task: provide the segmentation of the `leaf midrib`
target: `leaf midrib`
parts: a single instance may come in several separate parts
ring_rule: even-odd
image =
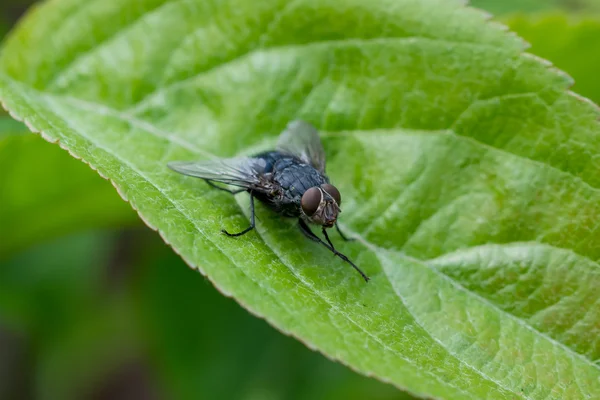
[[[107,115],[115,118],[146,131],[161,139],[169,141],[195,153],[214,159],[219,157],[189,142],[156,127],[149,122],[135,117],[130,113],[117,110],[101,103],[92,102],[71,96],[54,94],[26,87],[30,90],[37,92],[42,96],[54,100],[64,101],[73,106],[82,110],[102,115]],[[470,136],[462,135],[451,128],[434,130],[420,130],[416,129],[404,130],[400,128],[385,128],[381,129],[343,131],[331,130],[323,133],[333,133],[350,132],[354,134],[369,134],[375,132],[391,134],[406,134],[402,132],[425,132],[440,135],[450,134],[458,140],[463,140],[492,152],[510,156],[563,175],[581,184],[600,195],[600,186],[595,186],[573,173],[542,161],[526,157],[499,147],[495,147]],[[529,93],[510,94],[494,96],[483,100],[478,100],[467,106],[470,107],[480,101],[487,101],[506,98],[514,98],[518,96],[524,96],[539,95],[535,92],[527,92]],[[16,82],[9,78],[11,82],[26,86]],[[584,254],[580,256],[588,258]]]
[[[123,112],[106,105],[66,95],[59,95],[32,88],[21,82],[15,81],[1,72],[11,84],[25,87],[29,90],[33,91],[50,100],[64,101],[73,106],[82,110],[102,115],[107,115],[115,118],[146,131],[161,139],[174,143],[186,149],[209,158],[217,158],[219,157],[197,146],[192,143],[160,129],[148,122],[133,116],[128,112]],[[600,195],[600,187],[594,186],[585,180],[569,171],[564,170],[539,160],[532,159],[480,141],[472,137],[459,134],[451,128],[433,131],[427,130],[422,131],[435,134],[451,134],[458,140],[464,140],[490,151],[510,156],[566,176]],[[348,131],[328,131],[328,133],[347,132],[354,134],[369,134],[373,132],[382,132],[392,134],[405,134],[401,128],[387,129],[356,130]],[[525,93],[513,93],[495,96],[481,100],[477,100],[466,107],[468,109],[482,100],[486,102],[495,99],[512,98],[525,96],[538,96],[538,92],[529,92]],[[577,253],[582,257],[594,262],[596,262],[585,255]],[[418,132],[419,130],[411,129],[410,132]],[[465,112],[461,112],[456,120]]]

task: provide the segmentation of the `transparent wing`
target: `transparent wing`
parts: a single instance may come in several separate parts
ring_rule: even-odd
[[[240,187],[258,189],[261,183],[259,176],[264,170],[266,164],[264,160],[252,158],[242,158],[237,158],[210,160],[194,162],[180,161],[176,161],[168,163],[168,167],[177,172],[186,175],[223,183]]]
[[[303,121],[291,121],[281,135],[279,139],[277,147],[280,151],[292,154],[298,157],[303,161],[311,165],[318,170],[323,173],[325,172],[325,154],[318,132],[315,127],[308,123]]]

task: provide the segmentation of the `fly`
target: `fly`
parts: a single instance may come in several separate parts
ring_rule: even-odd
[[[335,249],[325,229],[335,227],[343,240],[350,241],[338,228],[337,219],[341,211],[341,195],[337,188],[331,184],[325,172],[325,153],[317,131],[311,124],[301,121],[294,121],[289,123],[279,138],[276,150],[263,152],[250,157],[243,157],[194,162],[178,161],[168,163],[169,168],[182,174],[204,179],[211,187],[234,194],[246,191],[250,194],[251,214],[249,227],[237,233],[232,233],[222,230],[227,236],[234,237],[244,235],[255,228],[255,218],[254,199],[257,199],[282,216],[296,218],[301,232],[308,238],[323,245],[334,254],[352,266],[368,282],[370,278],[346,256]],[[326,242],[317,236],[309,227],[309,223],[320,226]],[[240,188],[232,191],[215,183],[231,185]]]

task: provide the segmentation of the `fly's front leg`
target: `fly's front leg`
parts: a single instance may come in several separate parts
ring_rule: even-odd
[[[303,219],[299,219],[299,226],[301,231],[305,236],[313,241],[320,243],[337,256],[352,266],[363,278],[367,282],[371,279],[357,266],[353,262],[349,260],[347,256],[339,252],[331,245],[325,242],[313,233]],[[325,235],[328,241],[329,240],[326,234]]]
[[[322,232],[328,243],[331,247],[331,248],[334,252],[334,256],[335,254],[335,249],[333,244],[330,240],[327,233],[325,228],[323,226],[322,231]]]
[[[320,238],[313,233],[305,222],[301,219],[299,219],[299,224],[300,230],[305,236],[311,240],[316,242],[321,243],[331,250],[334,248],[330,248],[328,244],[324,243]]]
[[[250,192],[251,217],[251,223],[249,227],[238,233],[233,234],[228,232],[224,229],[220,230],[229,237],[234,237],[241,236],[247,233],[253,229],[255,228],[255,214],[254,197],[252,192]]]
[[[354,241],[357,239],[353,238],[349,238],[344,234],[343,233],[340,229],[336,220],[335,227],[340,236],[343,240],[348,242],[349,241]]]
[[[212,187],[222,191],[224,191],[233,195],[235,195],[242,192],[246,190],[246,189],[231,190],[217,185],[213,182],[211,180],[205,179],[206,183]]]

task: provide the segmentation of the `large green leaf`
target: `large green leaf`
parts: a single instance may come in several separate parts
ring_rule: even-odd
[[[137,221],[135,215],[115,192],[111,185],[79,161],[74,159],[63,151],[25,130],[23,125],[7,117],[0,117],[0,258],[41,240],[82,229],[131,225]]]
[[[448,398],[578,398],[600,396],[598,332],[600,318],[596,312],[599,247],[596,221],[599,213],[598,110],[591,103],[567,92],[571,80],[535,57],[522,54],[523,43],[478,12],[449,0],[310,1],[104,1],[56,0],[36,9],[6,43],[0,63],[0,97],[13,114],[107,175],[143,217],[193,266],[252,311],[313,347],[363,373],[370,374],[418,394]],[[350,244],[335,243],[374,278],[366,285],[352,269],[305,239],[294,227],[259,206],[257,231],[236,240],[222,236],[220,228],[240,229],[248,225],[246,196],[233,198],[198,181],[172,173],[164,166],[168,160],[233,155],[271,147],[279,131],[294,117],[311,121],[324,132],[329,174],[344,196],[342,226],[361,240]]]

